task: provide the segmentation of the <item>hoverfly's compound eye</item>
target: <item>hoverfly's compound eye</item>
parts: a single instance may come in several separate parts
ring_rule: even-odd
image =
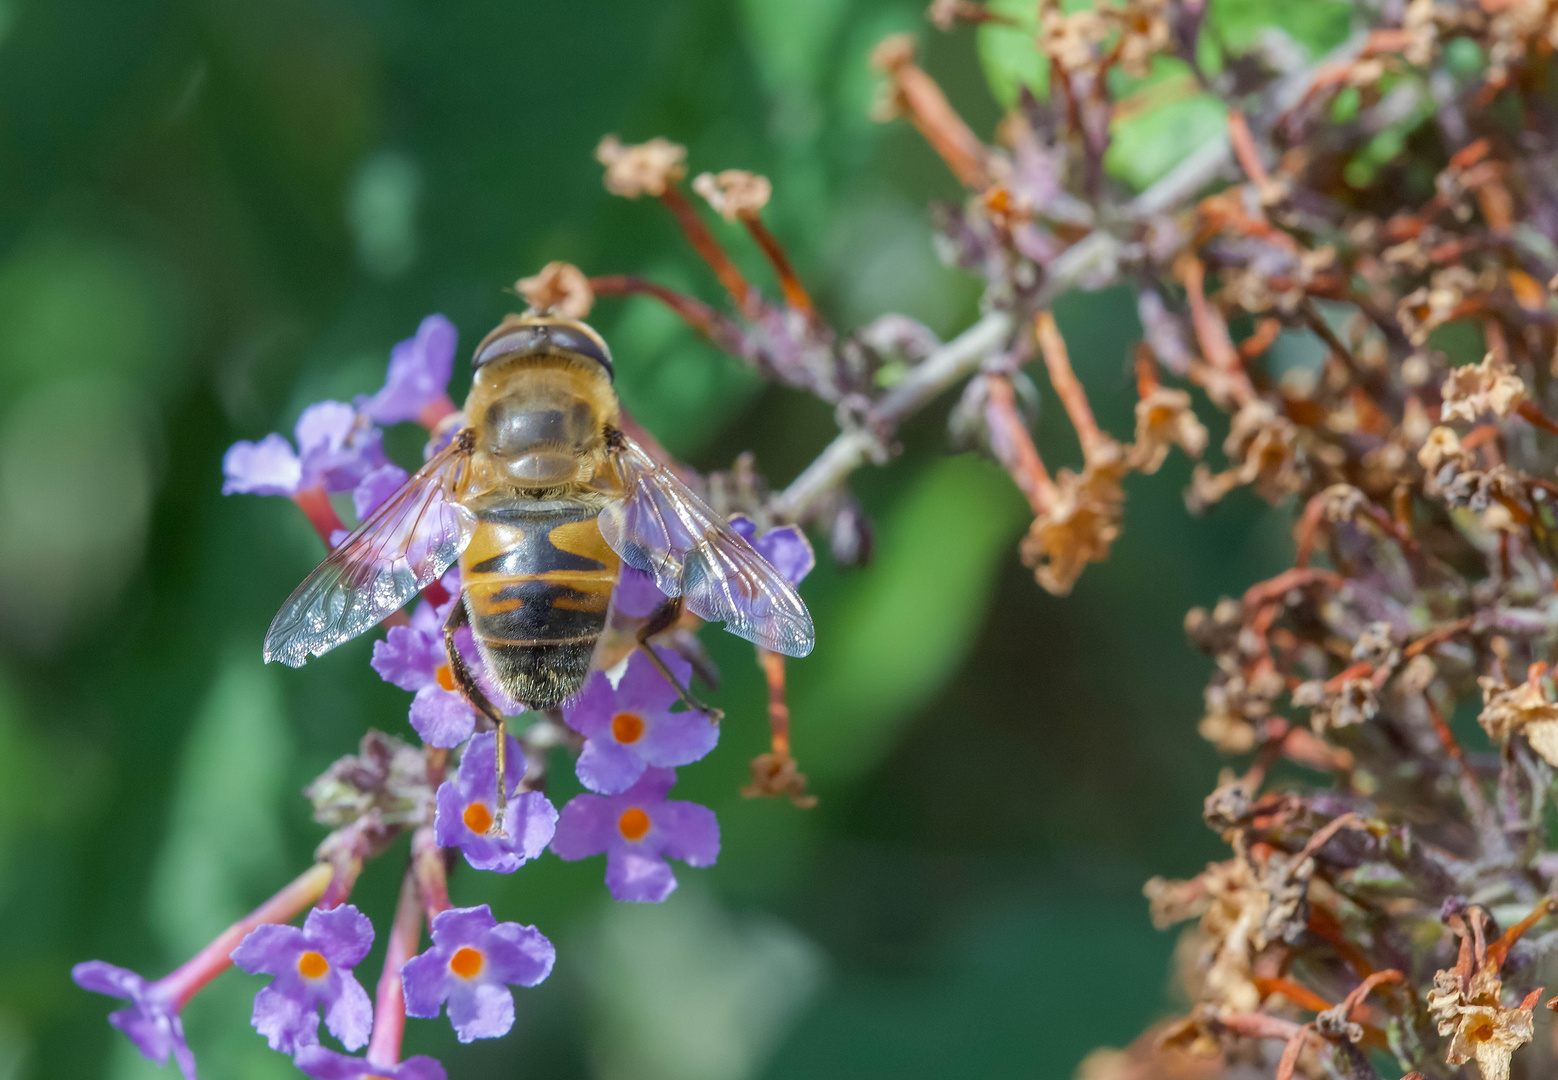
[[[492,361],[516,355],[555,354],[572,354],[594,361],[603,367],[608,378],[614,378],[614,369],[610,351],[598,334],[584,324],[579,322],[518,320],[500,325],[479,345],[473,361],[473,371]]]

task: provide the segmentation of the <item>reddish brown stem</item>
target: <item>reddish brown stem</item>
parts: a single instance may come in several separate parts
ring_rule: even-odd
[[[787,304],[792,308],[812,318],[816,316],[814,304],[795,272],[787,254],[778,240],[755,213],[741,215],[742,222],[774,269]]]
[[[1558,434],[1558,422],[1549,417],[1533,402],[1527,400],[1521,402],[1517,407],[1517,413],[1524,419],[1535,426],[1550,433]]]
[[[993,375],[988,377],[985,417],[993,454],[1011,476],[1028,501],[1035,515],[1044,514],[1053,503],[1054,485],[1016,404],[1014,387],[1006,376]]]
[[[771,735],[772,752],[778,757],[787,758],[791,756],[790,733],[790,712],[787,702],[785,656],[760,647],[756,652],[767,683],[767,709]]]
[[[316,902],[326,889],[332,876],[332,867],[319,862],[311,867],[274,896],[224,931],[191,959],[160,981],[159,985],[181,1008],[201,989],[230,966],[232,950],[259,925],[287,922]]]
[[[1051,312],[1040,312],[1035,321],[1035,332],[1051,383],[1077,433],[1086,460],[1092,461],[1109,441],[1097,424],[1087,399],[1084,388],[1074,373],[1065,343]]]
[[[1504,932],[1495,942],[1488,946],[1485,963],[1485,969],[1495,971],[1501,968],[1510,951],[1523,935],[1545,916],[1558,908],[1558,898],[1548,897],[1537,904],[1527,916]]]
[[[913,45],[900,39],[890,39],[879,46],[874,61],[891,78],[894,104],[907,116],[962,184],[972,189],[981,190],[988,186],[987,149],[951,105],[937,83],[913,62]]]
[[[417,880],[413,869],[408,868],[403,880],[386,950],[382,972],[376,991],[373,1029],[365,1060],[376,1066],[393,1066],[399,1062],[406,1017],[401,967],[417,953],[420,944],[423,912]]]
[[[429,924],[441,913],[451,907],[448,894],[447,871],[443,850],[438,847],[431,828],[423,827],[417,830],[412,839],[412,868]]]
[[[668,184],[660,196],[661,202],[672,212],[690,243],[702,259],[708,264],[741,311],[746,314],[755,296],[747,281],[723,250],[696,210],[674,184]]]
[[[1176,270],[1186,289],[1193,328],[1202,351],[1210,365],[1225,374],[1230,380],[1230,391],[1238,403],[1246,404],[1255,400],[1256,396],[1237,350],[1233,344],[1223,317],[1207,300],[1205,294],[1205,266],[1193,254],[1186,254],[1176,262]]]
[[[331,538],[336,531],[344,530],[345,526],[330,501],[328,494],[322,486],[316,486],[299,491],[292,496],[294,503],[304,512],[312,526],[328,548],[334,547]]]

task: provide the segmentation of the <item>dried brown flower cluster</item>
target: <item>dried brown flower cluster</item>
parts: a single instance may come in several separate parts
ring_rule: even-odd
[[[1533,1037],[1536,975],[1558,932],[1533,933],[1558,889],[1558,846],[1547,801],[1558,759],[1558,699],[1549,670],[1558,646],[1558,421],[1558,306],[1546,285],[1558,268],[1558,113],[1553,110],[1558,21],[1550,5],[1519,0],[1425,0],[1354,6],[1354,33],[1313,61],[1275,29],[1238,49],[1222,36],[1202,49],[1209,5],[1178,0],[1123,0],[1081,8],[1035,0],[1033,49],[1049,69],[1047,101],[1024,90],[988,142],[958,115],[903,34],[882,42],[872,60],[884,77],[878,117],[909,119],[967,190],[961,204],[937,209],[944,254],[987,284],[979,321],[946,343],[903,314],[848,332],[828,327],[761,214],[782,192],[749,172],[702,173],[693,189],[758,245],[779,287],[771,300],[746,278],[681,191],[686,152],[666,142],[600,144],[610,191],[659,198],[730,294],[724,309],[632,276],[577,278],[553,267],[520,287],[540,307],[633,293],[653,296],[754,370],[837,405],[841,432],[788,487],[772,491],[749,460],[706,481],[719,508],[819,528],[844,564],[869,552],[868,531],[847,486],[854,470],[890,459],[899,425],[954,386],[965,386],[950,419],[954,443],[982,448],[1004,467],[1035,513],[1020,553],[1044,588],[1064,594],[1126,527],[1124,477],[1158,470],[1173,447],[1199,458],[1209,442],[1196,403],[1228,414],[1221,464],[1197,464],[1185,500],[1202,512],[1241,489],[1295,510],[1293,567],[1186,619],[1189,636],[1214,662],[1200,735],[1242,761],[1207,799],[1205,817],[1234,853],[1188,881],[1148,884],[1155,921],[1191,921],[1178,974],[1192,1009],[1125,1049],[1088,1058],[1086,1080],[1158,1076],[1377,1077],[1386,1066],[1437,1077],[1473,1061],[1485,1080],[1550,1071],[1554,1051]],[[1063,292],[1118,284],[1135,288],[1143,330],[1133,442],[1100,429],[1050,310]],[[1177,64],[1180,92],[1220,99],[1227,129],[1142,191],[1130,192],[1104,168],[1115,133],[1158,92],[1132,79]],[[753,793],[806,798],[790,749],[782,664],[768,661],[774,750],[754,763]],[[1080,448],[1080,465],[1049,471],[1029,432],[1037,360]],[[1017,21],[971,0],[936,1],[929,16],[941,28]],[[1463,747],[1474,714],[1491,750]]]

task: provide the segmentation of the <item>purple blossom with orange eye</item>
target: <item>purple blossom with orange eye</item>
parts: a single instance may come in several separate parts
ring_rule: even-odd
[[[371,921],[356,908],[348,904],[329,910],[311,909],[302,928],[284,924],[264,924],[251,931],[231,953],[232,962],[247,973],[275,975],[274,980],[256,994],[251,1022],[273,1049],[290,1054],[318,1042],[319,1007],[323,1006],[326,1026],[349,1050],[366,1045],[373,1026],[373,1009],[367,994],[351,970],[366,957],[375,937]]]
[[[576,701],[564,708],[564,720],[587,739],[576,764],[577,776],[586,787],[603,794],[617,794],[630,788],[650,766],[670,767],[688,764],[705,756],[718,743],[718,725],[702,712],[670,710],[679,699],[676,690],[641,652],[634,652],[614,688],[605,672],[593,672]],[[675,676],[685,684],[692,672],[691,664],[673,652],[657,650]]]
[[[393,346],[384,386],[372,396],[361,396],[354,401],[358,409],[379,424],[388,425],[416,420],[431,429],[445,412],[454,411],[447,394],[458,338],[456,327],[442,314],[433,314],[423,319],[415,336]]]
[[[196,1080],[195,1059],[186,1041],[179,1012],[181,1003],[165,987],[164,982],[150,983],[135,972],[100,961],[89,961],[75,965],[72,970],[72,980],[88,991],[129,999],[132,1007],[111,1013],[108,1022],[127,1036],[145,1058],[163,1066],[172,1055],[186,1080]]]
[[[474,869],[510,873],[545,850],[553,835],[559,813],[542,792],[517,790],[528,764],[515,738],[507,736],[506,776],[507,804],[500,834],[492,831],[496,804],[495,732],[474,735],[465,748],[456,777],[441,784],[437,792],[434,831],[439,848],[458,847]]]
[[[419,1055],[393,1065],[378,1064],[316,1045],[302,1048],[294,1058],[294,1064],[305,1074],[315,1080],[447,1080],[447,1074],[443,1066],[434,1058]]]
[[[697,868],[715,863],[720,849],[719,825],[712,809],[690,802],[665,800],[677,777],[673,769],[650,767],[636,784],[617,796],[578,795],[563,808],[551,846],[553,852],[565,860],[574,861],[604,852],[607,856],[606,884],[615,899],[623,901],[662,902],[678,885],[666,858],[675,858]]]
[[[318,486],[329,492],[352,490],[370,473],[386,464],[380,431],[368,418],[344,403],[327,400],[305,408],[295,427],[296,450],[278,433],[257,442],[241,441],[232,445],[224,456],[224,494],[236,493],[292,496]]]
[[[551,942],[534,927],[495,920],[487,904],[474,907],[445,909],[431,921],[431,948],[408,961],[402,969],[406,1015],[432,1020],[447,1003],[448,1016],[461,1042],[503,1036],[514,1022],[514,1001],[509,985],[536,986],[550,974],[556,955]]]
[[[756,523],[744,515],[736,514],[728,519],[730,527],[747,541],[792,584],[799,584],[815,566],[816,560],[814,549],[803,531],[796,525],[787,525],[772,529],[758,536]]]

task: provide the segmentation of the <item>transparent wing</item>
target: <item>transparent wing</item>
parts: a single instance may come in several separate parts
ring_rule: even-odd
[[[652,574],[659,588],[669,596],[684,596],[687,609],[708,621],[723,621],[730,632],[770,650],[799,658],[808,654],[816,642],[812,618],[792,585],[768,562],[670,471],[653,460],[630,439],[615,457],[625,492],[620,500],[608,505],[599,516],[600,531],[610,547],[630,566]]]
[[[469,448],[459,437],[432,457],[335,549],[292,594],[273,620],[265,638],[263,659],[297,667],[380,623],[448,569],[468,544],[476,525],[472,512],[454,500],[469,460]]]

